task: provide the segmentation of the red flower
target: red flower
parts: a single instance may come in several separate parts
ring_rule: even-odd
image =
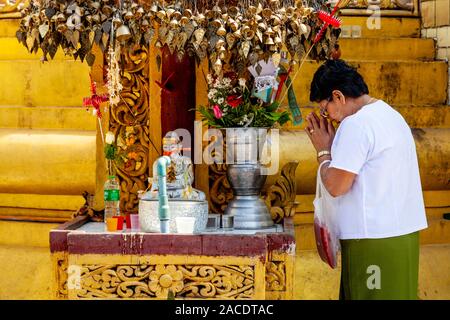
[[[232,81],[236,80],[238,75],[237,74],[236,72],[230,71],[225,73],[224,73],[223,77],[226,78],[228,78],[232,80]]]
[[[214,105],[213,109],[214,115],[217,119],[221,119],[223,115],[223,114],[219,106],[218,105]]]
[[[243,101],[242,97],[238,97],[237,95],[230,95],[232,96],[228,96],[226,100],[229,105],[233,108],[235,108],[239,106]]]

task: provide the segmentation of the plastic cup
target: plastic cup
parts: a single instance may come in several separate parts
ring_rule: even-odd
[[[190,234],[194,233],[195,219],[194,217],[176,217],[176,223],[177,233],[185,233]]]
[[[117,220],[117,231],[119,231],[123,230],[124,218],[123,216],[114,216],[113,218]]]
[[[139,214],[130,214],[130,220],[131,230],[140,230],[139,218]]]
[[[107,218],[106,221],[106,230],[110,232],[117,231],[117,228],[118,220],[114,218]]]
[[[127,229],[131,229],[131,217],[130,219],[131,214],[127,214],[125,218],[125,222],[126,226]]]

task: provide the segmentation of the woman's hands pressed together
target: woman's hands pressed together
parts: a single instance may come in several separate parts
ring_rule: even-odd
[[[317,152],[324,151],[330,151],[335,135],[335,129],[331,121],[321,116],[317,116],[315,112],[311,112],[306,118],[307,122],[307,126],[305,130]]]

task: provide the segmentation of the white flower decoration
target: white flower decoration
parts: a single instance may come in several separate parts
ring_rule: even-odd
[[[207,77],[207,81],[210,86],[213,82],[213,78],[210,73],[209,75],[208,73]]]
[[[105,142],[108,144],[113,144],[115,140],[115,136],[113,132],[109,131],[109,133],[108,131],[105,138]]]

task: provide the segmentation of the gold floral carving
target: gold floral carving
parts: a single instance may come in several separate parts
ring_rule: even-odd
[[[64,253],[57,253],[56,255],[55,253],[56,268],[55,273],[56,271],[56,297],[59,299],[66,299],[68,296],[68,288],[67,284],[68,280],[68,266],[67,255]]]
[[[154,271],[151,271],[149,276],[150,280],[149,287],[152,292],[154,292],[157,297],[167,297],[170,289],[172,293],[176,294],[183,290],[184,285],[183,280],[183,273],[179,270],[173,265],[163,266],[165,265],[157,265]]]
[[[283,167],[279,176],[273,185],[268,188],[265,198],[265,202],[270,211],[273,221],[279,223],[286,217],[294,216],[296,204],[295,202],[296,192],[296,184],[295,173],[299,162],[289,162]]]
[[[227,168],[227,164],[213,164],[209,166],[209,174],[210,196],[210,201],[209,203],[211,212],[223,214],[228,203],[233,197],[233,192],[230,184],[226,176]]]
[[[124,72],[122,79],[123,91],[122,89],[120,103],[116,106],[111,107],[109,124],[110,130],[115,134],[119,150],[119,160],[117,163],[117,175],[120,182],[121,194],[120,207],[122,212],[133,213],[137,213],[138,209],[138,191],[146,189],[148,184],[149,168],[149,107],[149,95],[148,88],[149,78],[148,67],[149,59],[148,50],[143,47],[134,51],[123,54],[122,61],[125,61]]]
[[[212,298],[251,299],[255,296],[254,266],[238,265],[229,265],[225,266],[219,265],[82,265],[81,270],[80,288],[76,290],[76,297],[81,299],[88,298],[146,298],[167,299],[170,291],[177,298]]]
[[[268,188],[264,200],[269,209],[273,219],[276,223],[280,223],[284,217],[293,216],[295,213],[295,205],[296,187],[295,172],[299,162],[290,162],[283,167],[279,176],[273,185]],[[217,213],[223,213],[228,203],[233,197],[233,193],[226,175],[227,168],[225,164],[214,164],[209,166],[210,188],[210,207],[212,212]]]
[[[270,261],[266,266],[266,291],[282,291],[286,290],[286,265],[284,261]]]

